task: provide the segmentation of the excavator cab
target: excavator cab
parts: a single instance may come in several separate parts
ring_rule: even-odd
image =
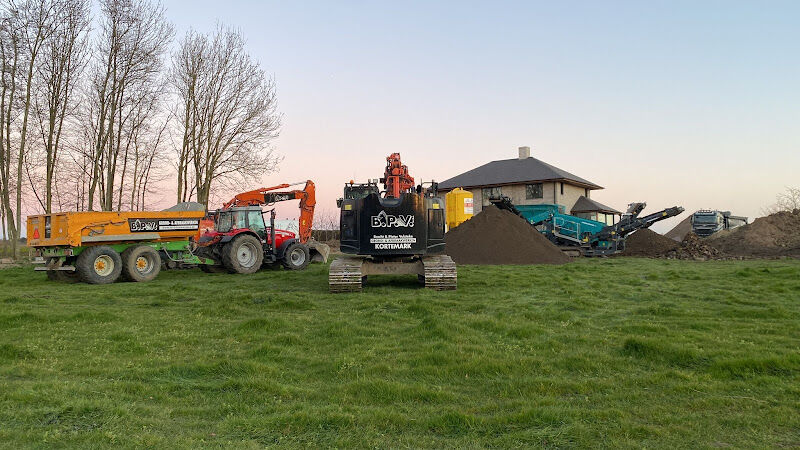
[[[363,199],[372,194],[380,195],[380,190],[377,183],[377,180],[370,180],[365,183],[355,183],[351,180],[348,184],[347,182],[344,187],[343,198],[337,199],[337,207],[341,208],[345,200],[358,200]]]

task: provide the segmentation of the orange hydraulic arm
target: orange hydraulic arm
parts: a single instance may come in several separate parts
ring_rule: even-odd
[[[380,181],[385,184],[386,191],[385,196],[392,198],[399,198],[401,194],[406,192],[414,188],[414,178],[409,175],[407,166],[402,164],[399,153],[393,153],[387,157],[387,165],[385,171],[384,178]]]
[[[264,205],[284,201],[300,199],[299,237],[300,243],[305,243],[310,239],[316,202],[315,197],[315,184],[310,180],[305,181],[305,187],[301,190],[278,191],[276,190],[283,189],[303,183],[283,184],[267,188],[263,188],[238,194],[232,199],[223,205],[223,209],[240,206]]]

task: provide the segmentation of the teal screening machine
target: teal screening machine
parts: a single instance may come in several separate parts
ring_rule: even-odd
[[[676,206],[643,216],[641,214],[647,203],[631,203],[619,222],[613,225],[564,213],[564,206],[552,204],[528,205],[514,205],[508,196],[490,198],[491,203],[501,209],[509,211],[521,217],[541,232],[544,236],[567,253],[576,256],[607,256],[622,252],[625,248],[625,238],[636,230],[649,227],[654,223],[676,216],[683,212],[684,208]]]

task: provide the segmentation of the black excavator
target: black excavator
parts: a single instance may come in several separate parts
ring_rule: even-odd
[[[388,156],[384,178],[357,184],[352,181],[345,185],[343,198],[337,201],[340,211],[340,250],[347,255],[332,261],[329,272],[329,286],[331,292],[359,292],[369,275],[417,275],[418,279],[425,287],[437,290],[454,290],[457,285],[456,265],[449,256],[444,255],[445,247],[445,202],[438,196],[436,183],[415,186],[414,178],[409,175],[407,166],[403,165],[398,152]],[[380,190],[378,181],[384,185],[384,191]]]

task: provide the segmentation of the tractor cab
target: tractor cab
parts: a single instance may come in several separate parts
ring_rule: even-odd
[[[241,230],[248,229],[259,235],[262,239],[266,239],[266,234],[267,226],[264,219],[262,210],[258,207],[236,207],[216,211],[214,215],[214,226],[216,231],[222,233],[228,233],[234,230]]]

